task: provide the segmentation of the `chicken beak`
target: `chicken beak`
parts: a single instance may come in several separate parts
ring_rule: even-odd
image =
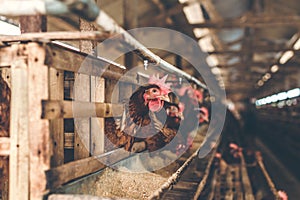
[[[160,99],[167,102],[170,102],[170,97],[169,99],[168,95],[162,95],[164,96],[160,96]]]

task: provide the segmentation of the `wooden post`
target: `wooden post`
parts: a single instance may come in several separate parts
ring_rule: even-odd
[[[12,93],[11,100],[11,121],[10,125],[11,141],[10,149],[9,168],[9,199],[12,200],[18,199],[29,200],[29,180],[30,176],[29,159],[29,129],[28,131],[29,122],[28,115],[29,111],[28,106],[29,102],[28,95],[28,79],[27,66],[25,54],[24,49],[17,45],[13,45],[12,48],[15,52],[19,49],[19,57],[15,53],[14,62],[11,67],[11,74],[12,76],[11,81],[12,85],[11,89]]]
[[[52,138],[53,144],[53,155],[51,159],[51,166],[54,167],[64,164],[64,120],[62,119],[52,119],[54,120],[50,120],[50,130]],[[64,98],[64,72],[61,70],[57,70],[53,68],[49,68],[49,94],[50,100],[63,100]]]
[[[102,118],[91,118],[91,154],[94,155],[98,155],[104,152],[104,119]],[[96,102],[104,102],[105,92],[105,81],[103,78],[91,76],[91,101]]]
[[[45,57],[45,48],[36,43],[30,43],[26,45],[13,45],[12,47],[15,52],[14,62],[11,67],[12,78],[11,121],[11,140],[10,165],[10,178],[9,182],[10,188],[9,197],[11,200],[20,199],[41,199],[46,191],[46,183],[45,170],[50,169],[50,158],[51,156],[49,124],[48,120],[41,119],[42,105],[42,99],[48,99],[48,67],[44,65]]]
[[[47,99],[49,95],[48,90],[48,67],[44,65],[45,62],[46,52],[44,47],[37,43],[30,43],[27,45],[28,51],[28,110],[28,121],[30,157],[30,199],[41,199],[46,191],[46,183],[45,171],[50,169],[50,161],[52,150],[50,145],[52,142],[50,136],[49,125],[49,121],[41,119],[42,109],[42,100]]]
[[[94,155],[98,155],[104,152],[104,119],[98,118],[83,118],[81,119],[76,119],[75,123],[76,123],[75,137],[74,156],[75,160],[82,158],[87,157],[91,154]],[[78,74],[76,78],[76,100],[89,101],[100,102],[104,102],[104,95],[105,83],[103,78],[96,77],[92,76],[87,76],[82,74]],[[94,51],[96,47],[96,42],[86,41],[80,41],[80,51],[87,53],[97,55],[97,51]],[[96,29],[93,25],[87,22],[80,18],[80,30],[84,32],[85,31],[91,31]],[[81,85],[77,84],[79,79]],[[85,89],[81,88],[85,86]],[[79,95],[81,99],[78,99]]]
[[[73,120],[75,124],[74,135],[74,160],[77,160],[91,156],[90,155],[90,118],[77,118]],[[75,99],[81,101],[90,101],[90,76],[82,74],[75,74],[75,83],[74,85]]]

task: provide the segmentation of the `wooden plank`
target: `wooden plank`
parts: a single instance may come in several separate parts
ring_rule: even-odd
[[[0,156],[8,156],[10,153],[10,138],[8,137],[2,137],[1,135],[0,140]]]
[[[20,25],[21,33],[38,32],[45,32],[47,28],[47,21],[46,16],[38,15],[34,15],[32,16],[24,16],[20,17]]]
[[[123,104],[118,104],[90,102],[74,101],[70,101],[48,100],[44,100],[43,103],[43,109],[42,118],[47,119],[67,118],[82,117],[97,117],[106,118],[116,116],[121,116],[123,111]]]
[[[123,200],[121,199],[126,200],[122,198],[117,198],[101,197],[88,195],[72,194],[51,194],[48,198],[48,200]]]
[[[50,132],[52,136],[53,141],[53,155],[51,158],[51,167],[55,167],[63,164],[64,162],[64,123],[63,119],[52,119],[54,120],[50,120]],[[64,72],[60,70],[57,70],[53,68],[49,68],[49,96],[50,100],[63,100],[64,98]]]
[[[98,171],[104,169],[108,165],[112,165],[126,158],[131,155],[131,154],[123,149],[118,149],[98,156],[94,156],[70,162],[61,166],[46,171],[47,180],[49,189],[53,190],[62,185],[66,183],[79,178]]]
[[[126,82],[136,84],[138,84],[135,77],[124,76],[123,74],[118,71],[124,71],[124,66],[119,64],[104,60],[102,58],[89,55],[85,53],[80,52],[76,49],[67,48],[62,46],[59,46],[55,44],[49,44],[50,49],[51,53],[47,62],[50,66],[60,70],[76,72],[79,72],[83,74],[95,76],[100,76],[104,78],[115,80],[122,78],[122,82]]]
[[[74,133],[64,133],[64,148],[67,149],[74,149]]]
[[[58,32],[53,32],[33,33],[25,33],[21,35],[5,36],[0,36],[0,42],[6,42],[4,43],[23,41],[35,41],[48,42],[54,40],[62,40],[66,41],[71,40],[90,40],[103,41],[111,36],[111,34],[102,31],[82,32],[75,32],[62,31]]]
[[[1,47],[0,50],[0,67],[9,67],[13,64],[14,60],[13,58],[14,54],[14,52],[12,48],[10,47],[12,46],[7,46],[5,47]],[[1,41],[0,43],[1,45]]]
[[[51,148],[52,139],[50,136],[49,125],[49,121],[41,119],[42,109],[42,99],[48,99],[49,94],[48,91],[48,67],[44,65],[45,60],[46,52],[45,48],[41,45],[37,43],[28,43],[27,47],[28,55],[28,96],[25,98],[28,98],[28,124],[29,140],[30,162],[30,200],[41,199],[46,191],[46,181],[45,170],[50,169],[50,162],[52,149]]]
[[[74,116],[75,131],[75,135],[74,142],[75,142],[74,149],[74,159],[76,160],[88,157],[90,156],[90,118],[86,117],[80,117]],[[74,94],[75,100],[80,101],[84,101],[89,102],[90,100],[90,78],[88,75],[82,74],[76,74],[75,77],[74,90]],[[78,112],[77,110],[82,109],[76,105],[72,107],[77,111],[74,112]]]
[[[104,152],[104,137],[105,139],[104,132],[104,119],[102,118],[91,118],[91,154],[94,155],[98,155]],[[105,79],[98,77],[91,76],[91,100],[94,102],[104,102],[105,98]],[[106,114],[110,112],[105,111],[105,115]]]
[[[2,75],[3,80],[7,83],[8,87],[11,88],[11,72],[10,68],[3,68],[1,69]]]
[[[74,149],[74,159],[76,160],[84,158],[89,157],[91,153],[91,118],[78,118],[74,118],[75,127],[74,142],[75,142]],[[86,70],[79,70],[77,74],[75,74],[74,93],[75,100],[90,102],[91,100],[91,89],[95,86],[91,84],[91,77],[87,75],[79,73]],[[94,50],[96,43],[89,41],[84,41],[80,40],[79,45],[79,51],[95,56]],[[93,31],[95,28],[93,25],[85,21],[81,18],[79,18],[79,27],[81,32]],[[82,67],[87,66],[93,67],[95,63],[91,62],[92,63],[83,63]]]
[[[9,199],[12,200],[20,199],[29,200],[29,179],[30,175],[29,168],[29,123],[28,114],[29,112],[28,107],[29,103],[28,94],[28,68],[26,60],[26,56],[23,48],[27,47],[24,45],[16,45],[11,46],[15,53],[14,58],[13,57],[14,62],[11,66],[11,79],[12,85],[11,89],[12,93],[11,100],[11,121],[10,125],[11,141],[11,147],[9,163]],[[16,54],[17,50],[19,55],[18,57]]]

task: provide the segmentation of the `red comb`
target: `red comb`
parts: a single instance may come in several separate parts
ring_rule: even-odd
[[[152,75],[149,79],[148,83],[151,84],[158,85],[156,86],[160,87],[161,91],[163,95],[167,95],[167,94],[172,91],[170,89],[171,83],[165,83],[166,79],[167,79],[168,75],[166,75],[162,78],[160,79],[157,73],[156,75]]]

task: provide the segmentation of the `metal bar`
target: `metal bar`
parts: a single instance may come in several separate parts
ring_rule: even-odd
[[[122,34],[125,42],[134,48],[136,53],[141,56],[144,60],[148,60],[149,62],[154,63],[159,67],[160,67],[169,72],[173,72],[191,81],[196,83],[199,86],[205,89],[207,89],[206,85],[205,85],[196,78],[185,72],[172,65],[159,57],[148,49],[138,41],[121,27],[107,14],[102,10],[99,14],[99,15],[95,21],[96,24],[102,27],[106,31],[110,32],[111,33],[115,33]]]
[[[216,147],[213,151],[209,161],[205,170],[204,175],[200,183],[199,184],[197,189],[194,195],[193,199],[196,200],[198,199],[206,184],[206,182],[210,173],[211,168],[213,161],[214,160],[217,149]]]
[[[9,16],[32,15],[63,15],[73,13],[79,15],[83,18],[90,21],[95,20],[99,13],[99,9],[93,0],[70,0],[66,1],[52,0],[45,1],[35,0],[28,0],[24,1],[20,0],[1,0],[0,15]]]
[[[111,33],[117,33],[122,34],[124,39],[126,43],[130,45],[136,49],[136,53],[140,55],[144,59],[156,64],[160,67],[169,72],[175,73],[195,83],[201,87],[207,89],[206,85],[201,82],[196,78],[172,65],[153,53],[139,42],[132,36],[121,27],[108,15],[103,11],[99,12],[97,5],[91,0],[77,0],[73,0],[66,4],[62,2],[54,0],[42,2],[37,0],[23,1],[14,0],[12,1],[3,1],[4,6],[2,5],[0,9],[0,14],[3,15],[16,16],[23,15],[46,14],[59,15],[66,14],[70,12],[77,14],[86,19],[91,21],[95,19],[96,24],[100,26]],[[94,16],[97,14],[97,17]]]
[[[270,189],[274,196],[277,200],[281,199],[278,194],[278,192],[276,188],[274,183],[273,182],[264,165],[262,156],[261,155],[259,152],[256,152],[256,159],[260,169],[261,169],[262,172],[267,182]]]
[[[151,195],[148,199],[159,199],[163,193],[164,192],[170,188],[170,187],[176,183],[183,173],[191,163],[197,156],[200,148],[199,148],[191,155],[179,169],[174,173],[169,178],[162,186]]]
[[[63,42],[53,41],[52,44],[54,44],[55,47],[60,47],[58,48],[64,49],[68,51],[71,51],[78,54],[82,55],[83,57],[87,57],[92,58],[96,60],[102,61],[106,63],[124,70],[127,68],[123,65],[119,64],[115,62],[99,56],[93,56],[82,52],[77,48],[67,44],[61,43]]]

